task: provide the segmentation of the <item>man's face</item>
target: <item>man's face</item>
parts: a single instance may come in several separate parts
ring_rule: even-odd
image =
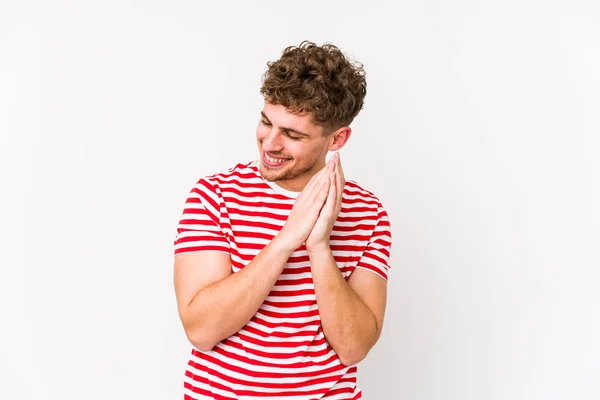
[[[325,166],[325,157],[332,140],[329,136],[324,135],[324,128],[313,123],[311,113],[306,113],[299,115],[288,113],[283,105],[265,103],[256,133],[260,159],[260,173],[266,180],[275,181],[283,188],[294,191],[301,191],[315,173]]]

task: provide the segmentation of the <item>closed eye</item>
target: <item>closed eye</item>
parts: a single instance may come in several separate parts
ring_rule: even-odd
[[[304,139],[302,138],[304,137],[300,136],[291,135],[289,131],[284,131],[285,135],[292,140],[298,141]],[[269,121],[262,119],[261,118],[261,123],[266,126],[272,126],[272,125]]]
[[[286,133],[286,137],[287,136],[292,140],[301,140],[302,138],[303,137],[290,135],[287,131]]]

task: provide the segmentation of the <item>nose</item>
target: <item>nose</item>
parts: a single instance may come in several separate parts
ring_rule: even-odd
[[[280,131],[276,128],[272,128],[267,136],[263,140],[263,149],[266,151],[272,151],[274,152],[283,150],[283,143]]]

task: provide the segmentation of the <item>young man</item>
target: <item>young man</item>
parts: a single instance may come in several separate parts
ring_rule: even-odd
[[[348,61],[338,48],[329,44],[320,46],[304,41],[299,46],[286,48],[278,61],[268,63],[261,90],[265,101],[256,135],[261,160],[235,166],[227,171],[200,179],[191,191],[177,229],[174,274],[178,310],[186,334],[193,347],[184,382],[185,399],[360,399],[362,394],[356,382],[357,363],[364,359],[381,334],[386,302],[387,276],[391,237],[388,215],[377,197],[354,182],[346,182],[338,152],[326,163],[327,151],[339,151],[351,136],[349,125],[362,108],[366,90],[364,69]]]

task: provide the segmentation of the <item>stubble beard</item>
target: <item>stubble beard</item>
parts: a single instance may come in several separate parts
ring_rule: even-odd
[[[302,168],[298,169],[288,169],[280,172],[271,170],[268,166],[266,166],[261,163],[260,168],[260,172],[263,178],[267,180],[272,182],[279,181],[290,180],[298,177],[312,170],[316,162],[313,162],[312,164]]]

